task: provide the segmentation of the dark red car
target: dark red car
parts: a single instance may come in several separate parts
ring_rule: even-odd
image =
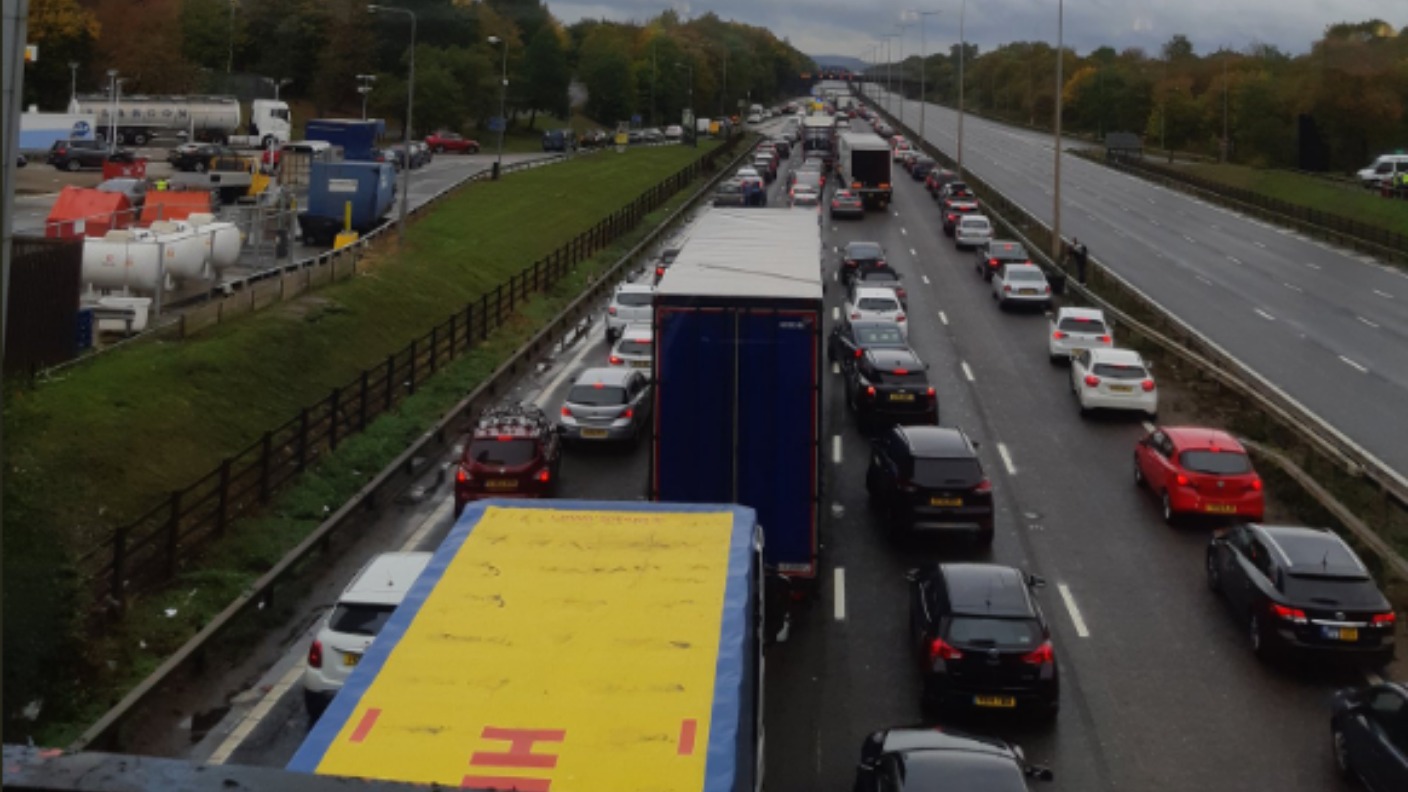
[[[1260,523],[1264,517],[1264,497],[1262,480],[1256,473],[1244,448],[1234,437],[1222,430],[1196,427],[1158,427],[1139,442],[1134,453],[1134,475],[1136,484],[1146,486],[1160,499],[1164,519],[1172,524],[1180,515],[1200,515],[1223,516]]]
[[[560,466],[561,442],[556,426],[541,409],[531,405],[514,405],[485,411],[467,441],[455,475],[455,515],[459,514],[468,502],[495,497],[525,498],[550,496],[554,491]]]
[[[438,132],[425,137],[425,143],[435,153],[451,152],[465,154],[474,154],[479,152],[480,146],[478,142],[453,132]]]

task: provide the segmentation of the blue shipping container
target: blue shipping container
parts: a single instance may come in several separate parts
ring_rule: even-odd
[[[352,208],[351,226],[360,233],[365,233],[378,226],[397,198],[394,165],[387,163],[345,162],[313,162],[310,166],[307,208],[299,216],[304,242],[310,244],[331,244],[336,234],[343,228],[346,205],[350,203]]]
[[[351,161],[371,162],[376,160],[377,141],[385,132],[384,121],[377,119],[368,120],[352,119],[315,119],[307,121],[304,139],[312,141],[324,141],[343,149],[343,159]]]

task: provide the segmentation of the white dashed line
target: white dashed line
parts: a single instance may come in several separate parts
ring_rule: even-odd
[[[969,365],[966,361],[961,361],[961,367],[965,377],[970,382],[975,382],[975,378]]]
[[[1191,243],[1196,244],[1197,240],[1193,237],[1185,234],[1184,237],[1187,242]]]
[[[211,764],[222,764],[229,760],[233,753],[250,735],[257,726],[264,720],[286,691],[294,685],[304,670],[303,664],[299,662],[293,665],[276,684],[266,691],[260,700],[207,760]]]
[[[1150,218],[1149,222],[1153,225],[1156,226],[1161,226],[1161,225],[1157,219]]]
[[[842,439],[840,435],[833,435],[832,455],[834,464],[841,464],[842,460]]]
[[[1114,232],[1121,237],[1127,237],[1128,235],[1124,232],[1118,228],[1113,228]]]
[[[1356,362],[1345,356],[1341,355],[1340,354],[1339,359],[1346,364],[1362,373],[1368,373],[1368,369]]]
[[[836,621],[844,621],[846,617],[845,590],[845,583],[844,568],[838,566],[834,571],[834,593],[835,597],[834,612],[834,617]]]
[[[910,252],[912,256],[917,257],[917,252],[914,248],[910,248],[909,252]]]
[[[997,447],[1000,456],[1009,475],[1015,475],[1017,471],[1014,465],[1010,454],[1004,443],[998,443]]]
[[[1266,249],[1267,246],[1262,242],[1258,241],[1254,241],[1254,244],[1258,247],[1264,249]]]
[[[1287,288],[1294,291],[1299,292],[1304,291],[1299,287],[1294,284],[1288,282],[1284,282],[1283,285]]]
[[[1236,265],[1240,265],[1243,263],[1234,256],[1228,255],[1227,259]]]
[[[1090,632],[1069,588],[1066,584],[1060,583],[1057,588],[1067,609],[1078,636],[1082,638],[1090,637]]]
[[[1216,224],[1210,224],[1210,228],[1217,230],[1221,228]]]
[[[833,306],[832,316],[834,321],[839,321],[840,315],[839,307]]]
[[[1151,422],[1145,421],[1141,424],[1147,433],[1152,433],[1155,431],[1156,427]]]
[[[1196,279],[1204,284],[1209,286],[1213,285],[1213,282],[1205,277],[1197,274]]]
[[[921,275],[921,277],[924,284],[926,285],[930,285],[930,279],[926,276]]]
[[[1378,329],[1380,325],[1362,316],[1356,316],[1356,319],[1367,326],[1373,328]]]
[[[1275,321],[1275,319],[1272,315],[1261,309],[1257,307],[1254,312],[1265,319],[1269,321]]]
[[[938,314],[942,324],[946,326],[950,323],[944,311],[939,311]]]
[[[840,373],[840,364],[837,362],[832,362],[832,373],[839,375]]]
[[[1373,289],[1375,294],[1388,299],[1394,299],[1393,295],[1389,293],[1382,291],[1378,289]]]
[[[1321,268],[1319,265],[1312,262],[1306,262],[1306,267],[1316,270],[1320,270]]]

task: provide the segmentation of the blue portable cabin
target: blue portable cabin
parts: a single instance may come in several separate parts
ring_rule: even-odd
[[[380,119],[313,119],[306,122],[304,139],[312,141],[323,141],[342,148],[344,160],[368,162],[376,161],[379,140],[385,133],[385,122]]]
[[[395,167],[389,163],[344,161],[340,162],[312,162],[309,167],[309,183],[306,209],[298,216],[304,242],[308,244],[331,244],[344,225],[345,207],[349,202],[352,207],[351,227],[360,233],[366,233],[379,225],[394,203],[396,196]]]

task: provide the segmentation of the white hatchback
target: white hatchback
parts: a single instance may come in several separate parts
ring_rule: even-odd
[[[1050,319],[1048,329],[1048,350],[1051,362],[1056,363],[1068,360],[1074,349],[1111,348],[1113,344],[1113,335],[1101,309],[1089,308],[1063,307]]]
[[[855,287],[848,295],[843,310],[851,322],[870,320],[886,320],[896,322],[907,339],[908,328],[904,308],[893,289],[873,287]]]
[[[653,287],[646,284],[627,283],[618,287],[607,307],[606,326],[606,338],[609,343],[614,343],[628,324],[649,323],[652,318]]]
[[[1153,420],[1157,415],[1158,403],[1157,387],[1148,366],[1136,351],[1113,348],[1075,349],[1071,354],[1070,380],[1072,389],[1076,394],[1082,416],[1095,409],[1133,410],[1145,413]]]
[[[954,231],[954,238],[956,246],[960,249],[971,248],[986,244],[993,239],[993,230],[991,222],[985,215],[977,214],[969,214],[958,218]]]
[[[310,646],[303,678],[305,704],[310,715],[316,719],[341,688],[366,651],[430,561],[432,552],[389,552],[378,555],[362,568],[342,593]]]
[[[612,350],[608,359],[611,366],[620,366],[640,370],[649,378],[651,374],[654,347],[652,326],[648,324],[631,324],[625,328]]]

